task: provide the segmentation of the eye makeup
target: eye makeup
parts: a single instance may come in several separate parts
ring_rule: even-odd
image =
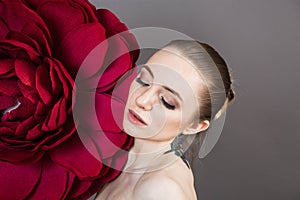
[[[147,87],[150,86],[150,83],[146,83],[148,82],[142,79],[148,79],[150,74],[152,80],[154,77],[154,76],[151,70],[147,65],[143,65],[139,70],[138,75],[138,77],[134,80],[138,83],[143,87]],[[170,110],[176,110],[174,109],[178,106],[175,106],[179,103],[171,103],[165,95],[164,95],[160,97],[160,100],[164,106],[165,107]],[[169,92],[173,95],[177,96],[180,100],[182,100],[179,95],[178,93],[171,89],[163,85],[162,84],[163,89]],[[175,99],[174,101],[176,101]]]
[[[150,86],[150,84],[148,84],[142,81],[140,77],[138,77],[134,80],[136,80],[136,82],[140,84],[144,87]]]
[[[162,102],[166,108],[170,110],[174,110],[175,109],[175,105],[173,105],[167,102],[163,96],[162,95],[161,100]]]

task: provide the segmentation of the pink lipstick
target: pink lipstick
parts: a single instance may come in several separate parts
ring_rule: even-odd
[[[135,112],[133,110],[129,109],[128,116],[128,118],[132,123],[136,125],[143,126],[147,125],[143,119]]]

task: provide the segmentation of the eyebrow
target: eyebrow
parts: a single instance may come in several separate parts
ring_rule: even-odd
[[[179,93],[172,89],[166,86],[161,85],[163,86],[162,87],[175,95],[182,101],[183,101],[180,95],[179,94]],[[148,65],[143,65],[140,69],[140,71],[143,67],[144,68],[149,72],[153,79],[154,77],[153,73]]]
[[[153,79],[154,76],[149,66],[148,65],[145,65],[141,66],[141,67],[140,71],[143,67],[144,68],[149,72]]]

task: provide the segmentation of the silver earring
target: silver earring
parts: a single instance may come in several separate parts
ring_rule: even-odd
[[[171,147],[171,149],[163,153],[165,154],[169,153],[173,151],[174,151],[174,153],[182,159],[189,169],[190,169],[190,165],[189,163],[186,159],[184,155],[183,147],[182,146],[182,141],[184,140],[184,136],[181,132],[180,134],[176,136],[170,145]]]

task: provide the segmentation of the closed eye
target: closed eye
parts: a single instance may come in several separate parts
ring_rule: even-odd
[[[140,77],[138,77],[137,79],[136,77],[136,82],[137,82],[143,86],[144,87],[150,86],[150,84],[148,84],[142,81]]]
[[[161,100],[162,102],[167,109],[174,110],[175,108],[175,106],[171,104],[170,104],[165,100],[163,96],[162,95]]]
[[[162,95],[161,100],[162,102],[165,107],[170,110],[174,110],[175,108],[175,106],[169,103],[165,100],[163,96]],[[136,82],[140,84],[144,87],[147,87],[151,85],[149,84],[148,84],[142,81],[140,77],[139,77],[135,79]]]

